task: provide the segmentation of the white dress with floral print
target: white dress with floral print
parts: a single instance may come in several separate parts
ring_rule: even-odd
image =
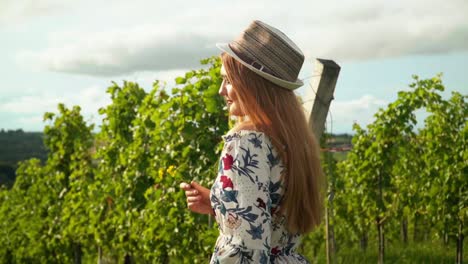
[[[210,263],[308,263],[303,256],[297,253],[296,249],[300,241],[300,236],[289,233],[285,227],[285,218],[278,211],[278,206],[281,200],[284,190],[280,179],[283,166],[278,154],[267,135],[261,132],[246,130],[242,130],[224,136],[224,146],[221,156],[218,175],[211,189],[211,203],[220,232]]]

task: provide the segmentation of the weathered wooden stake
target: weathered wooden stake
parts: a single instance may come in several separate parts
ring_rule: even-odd
[[[309,125],[313,131],[316,138],[319,142],[325,128],[325,124],[331,102],[333,100],[333,96],[340,70],[340,66],[331,60],[317,59],[315,63],[312,81],[311,82],[311,87],[313,90],[313,96],[315,96],[309,118]],[[333,228],[330,224],[329,216],[333,214],[330,210],[334,207],[332,206],[333,200],[333,190],[327,190],[328,198],[329,198],[328,205],[325,212],[326,254],[327,264],[334,263],[336,262],[335,253],[336,249]],[[334,177],[333,175],[329,175],[330,177]],[[332,178],[329,182],[333,182]]]
[[[313,75],[314,76],[311,81],[311,86],[313,90],[313,96],[315,96],[309,118],[309,124],[314,132],[315,136],[319,141],[324,129],[326,120],[331,102],[333,100],[333,96],[340,70],[340,66],[332,60],[321,59],[317,59],[315,63]]]

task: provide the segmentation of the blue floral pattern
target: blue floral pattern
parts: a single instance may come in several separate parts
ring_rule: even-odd
[[[282,162],[268,136],[261,132],[246,130],[242,130],[227,135],[223,137],[225,143],[220,159],[217,177],[211,189],[211,202],[220,233],[210,263],[309,263],[304,257],[295,251],[301,239],[299,235],[289,233],[285,228],[286,221],[285,217],[279,213],[279,206],[284,190],[281,180],[281,175],[284,169]]]

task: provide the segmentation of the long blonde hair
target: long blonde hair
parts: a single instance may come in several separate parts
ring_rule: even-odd
[[[255,128],[269,136],[283,161],[286,171],[282,178],[285,188],[280,211],[284,213],[286,217],[288,231],[294,233],[307,233],[320,223],[323,212],[323,201],[322,194],[323,175],[320,163],[318,144],[311,130],[308,126],[303,109],[293,91],[282,88],[266,80],[250,70],[227,54],[223,53],[221,58],[229,80],[235,88],[234,90],[237,94],[240,108]]]

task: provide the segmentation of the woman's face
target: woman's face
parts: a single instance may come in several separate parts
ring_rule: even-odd
[[[238,98],[235,89],[229,81],[227,77],[226,69],[225,69],[224,65],[222,65],[221,70],[221,75],[223,79],[223,81],[219,90],[219,94],[225,98],[227,105],[229,113],[232,116],[243,116],[244,114],[241,109],[240,107]]]

